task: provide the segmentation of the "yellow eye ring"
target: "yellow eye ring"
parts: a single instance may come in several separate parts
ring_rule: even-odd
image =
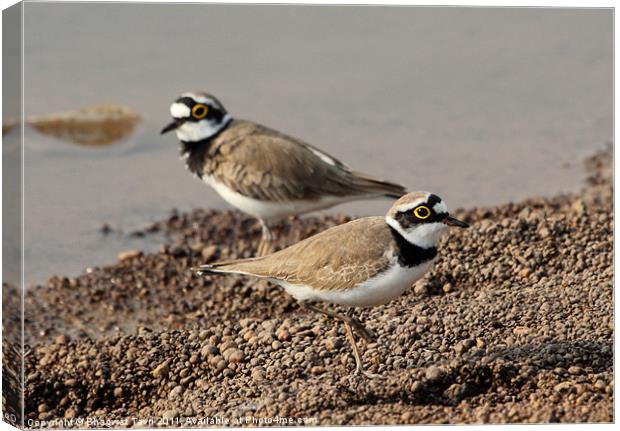
[[[208,112],[208,108],[206,105],[202,104],[196,104],[196,105],[192,107],[192,115],[194,118],[199,120],[205,118]]]
[[[414,214],[417,218],[422,220],[426,219],[430,217],[431,213],[430,209],[426,206],[422,205],[423,206],[419,206],[414,209]]]

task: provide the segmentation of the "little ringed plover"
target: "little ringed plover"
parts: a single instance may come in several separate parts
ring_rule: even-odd
[[[173,121],[162,130],[162,134],[175,130],[177,137],[181,142],[181,152],[190,171],[215,189],[225,201],[234,207],[257,218],[262,225],[262,237],[258,255],[264,255],[271,250],[271,233],[268,225],[269,221],[331,207],[348,201],[386,197],[395,199],[406,193],[405,188],[397,184],[377,179],[353,170],[345,164],[316,147],[253,122],[233,119],[220,102],[213,96],[206,93],[184,93],[169,107]]]
[[[358,219],[326,230],[282,250],[266,256],[215,263],[194,268],[197,272],[242,274],[267,280],[281,286],[304,307],[340,320],[344,323],[347,337],[352,347],[356,363],[356,372],[369,377],[376,377],[364,370],[354,336],[353,329],[367,342],[374,336],[357,319],[318,307],[314,302],[324,302],[353,307],[370,307],[384,304],[397,298],[428,271],[437,254],[436,243],[448,226],[467,228],[467,224],[449,215],[447,206],[437,195],[426,192],[413,192],[403,196],[395,202],[385,217],[370,217]]]

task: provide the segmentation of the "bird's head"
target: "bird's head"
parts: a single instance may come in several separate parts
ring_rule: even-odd
[[[452,226],[463,228],[468,228],[468,224],[449,215],[447,206],[438,195],[427,192],[411,192],[398,199],[389,210],[385,218],[387,224],[400,234],[408,242],[423,248],[430,248],[435,246],[441,235],[447,227]]]
[[[229,124],[232,119],[223,106],[215,97],[205,93],[184,93],[170,105],[170,113],[174,120],[161,130],[161,135],[175,129],[178,139],[186,143],[197,142],[210,138],[216,135]]]

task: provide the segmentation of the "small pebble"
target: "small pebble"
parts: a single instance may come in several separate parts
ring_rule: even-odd
[[[426,379],[431,382],[435,382],[443,378],[444,374],[444,370],[436,366],[431,366],[426,369],[425,374]]]
[[[158,378],[162,377],[163,378],[167,377],[169,372],[169,368],[168,361],[165,361],[156,367],[152,372],[153,377]]]

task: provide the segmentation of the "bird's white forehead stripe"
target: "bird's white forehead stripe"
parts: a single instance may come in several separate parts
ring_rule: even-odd
[[[426,202],[426,198],[421,198],[421,199],[401,205],[396,208],[397,212],[406,212],[416,207],[422,203]]]
[[[206,103],[210,101],[211,100],[203,95],[196,94],[194,93],[188,92],[182,94],[181,97],[189,97],[193,99],[197,102],[202,103]]]
[[[171,105],[170,110],[172,117],[177,118],[185,118],[190,116],[190,111],[189,107],[182,103],[176,103],[176,102]]]
[[[437,213],[446,213],[448,212],[448,208],[446,204],[442,201],[437,203],[433,206],[433,210]]]

